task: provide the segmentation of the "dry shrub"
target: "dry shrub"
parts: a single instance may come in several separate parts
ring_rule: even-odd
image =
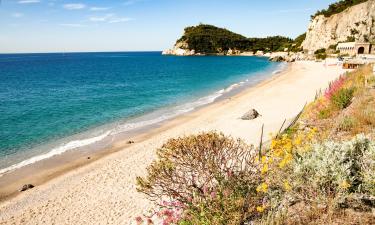
[[[255,160],[257,154],[253,147],[247,145],[240,140],[236,140],[219,133],[209,132],[170,140],[157,151],[159,158],[148,167],[148,175],[143,178],[137,177],[138,191],[142,192],[149,196],[151,200],[156,201],[166,200],[179,202],[184,211],[183,220],[185,224],[240,224],[247,218],[256,214],[256,207],[262,204],[263,199],[262,194],[257,193],[256,188],[261,182],[260,172]]]
[[[375,102],[374,97],[370,96],[372,97],[367,96],[369,97],[364,97],[358,106],[355,110],[354,114],[358,119],[361,124],[362,125],[366,126],[370,126],[374,127],[375,125],[375,110],[374,105],[375,107]]]

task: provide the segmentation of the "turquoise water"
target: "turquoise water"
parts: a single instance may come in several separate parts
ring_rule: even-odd
[[[267,58],[251,57],[184,57],[162,56],[160,52],[120,52],[118,53],[78,53],[56,54],[4,54],[0,56],[0,169],[20,162],[34,155],[30,154],[22,154],[45,144],[69,137],[76,134],[89,131],[105,124],[117,123],[116,133],[127,131],[140,126],[155,123],[211,102],[215,99],[231,89],[231,85],[243,81],[251,83],[262,79],[278,68],[281,64],[268,62]],[[96,134],[96,138],[88,136],[86,141],[77,140],[72,143],[60,143],[58,151],[65,151],[98,141],[103,137],[113,134],[113,130]],[[153,112],[155,116],[149,116],[147,121],[139,121],[135,123],[126,123],[127,119],[147,114]]]

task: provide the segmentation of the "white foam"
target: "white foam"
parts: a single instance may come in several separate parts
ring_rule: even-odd
[[[81,140],[75,140],[62,145],[58,147],[54,148],[50,151],[48,153],[36,156],[33,157],[8,167],[0,170],[0,177],[9,171],[17,169],[34,163],[54,156],[59,155],[69,150],[73,150],[74,149],[92,144],[101,140],[108,136],[112,132],[108,131],[99,136],[94,137]]]

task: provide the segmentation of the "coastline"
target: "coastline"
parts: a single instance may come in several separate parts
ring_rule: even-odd
[[[233,96],[226,98],[170,120],[146,133],[131,138],[136,142],[131,145],[127,144],[128,139],[115,143],[112,148],[103,151],[102,155],[94,155],[88,160],[84,157],[74,164],[52,173],[44,180],[35,183],[37,187],[1,203],[0,208],[3,213],[0,217],[0,221],[17,223],[23,219],[28,220],[32,223],[42,222],[43,216],[32,214],[33,211],[41,212],[52,223],[83,223],[84,220],[98,223],[110,218],[118,222],[127,221],[148,209],[152,204],[143,196],[135,191],[135,177],[144,175],[146,166],[155,158],[155,149],[168,139],[174,137],[211,130],[217,130],[236,137],[243,138],[247,143],[256,144],[260,137],[260,126],[265,123],[265,137],[270,132],[275,132],[281,125],[284,119],[289,119],[296,115],[306,102],[312,100],[317,89],[326,87],[329,81],[335,78],[342,73],[342,69],[335,67],[325,68],[322,63],[308,62],[298,62],[290,65],[288,69],[265,80],[254,87],[250,87]],[[253,121],[243,121],[238,118],[252,108],[258,109],[262,117]],[[95,213],[101,209],[106,211],[102,214]],[[81,207],[88,204],[88,208]]]
[[[124,149],[130,146],[129,141],[134,142],[142,141],[152,133],[159,132],[171,121],[175,119],[235,95],[264,81],[270,79],[281,72],[287,70],[288,64],[282,63],[260,72],[255,73],[241,81],[232,84],[220,90],[216,90],[208,95],[199,98],[195,100],[182,101],[182,104],[156,110],[139,116],[110,123],[82,133],[60,140],[56,143],[48,143],[40,148],[50,150],[31,157],[5,168],[0,169],[0,202],[4,201],[18,195],[21,187],[25,184],[31,184],[38,186],[56,177],[95,161],[107,155]],[[91,143],[81,145],[80,142],[86,142],[97,139]],[[68,148],[73,145],[77,147]],[[95,132],[94,136],[90,135]]]

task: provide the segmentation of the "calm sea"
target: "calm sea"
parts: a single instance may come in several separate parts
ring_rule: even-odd
[[[95,143],[106,137],[162,121],[212,102],[221,96],[241,86],[254,84],[272,75],[273,71],[279,70],[282,64],[268,62],[267,58],[251,57],[184,57],[162,56],[160,52],[119,52],[115,53],[18,54],[0,54],[0,174],[12,169],[67,151]]]

